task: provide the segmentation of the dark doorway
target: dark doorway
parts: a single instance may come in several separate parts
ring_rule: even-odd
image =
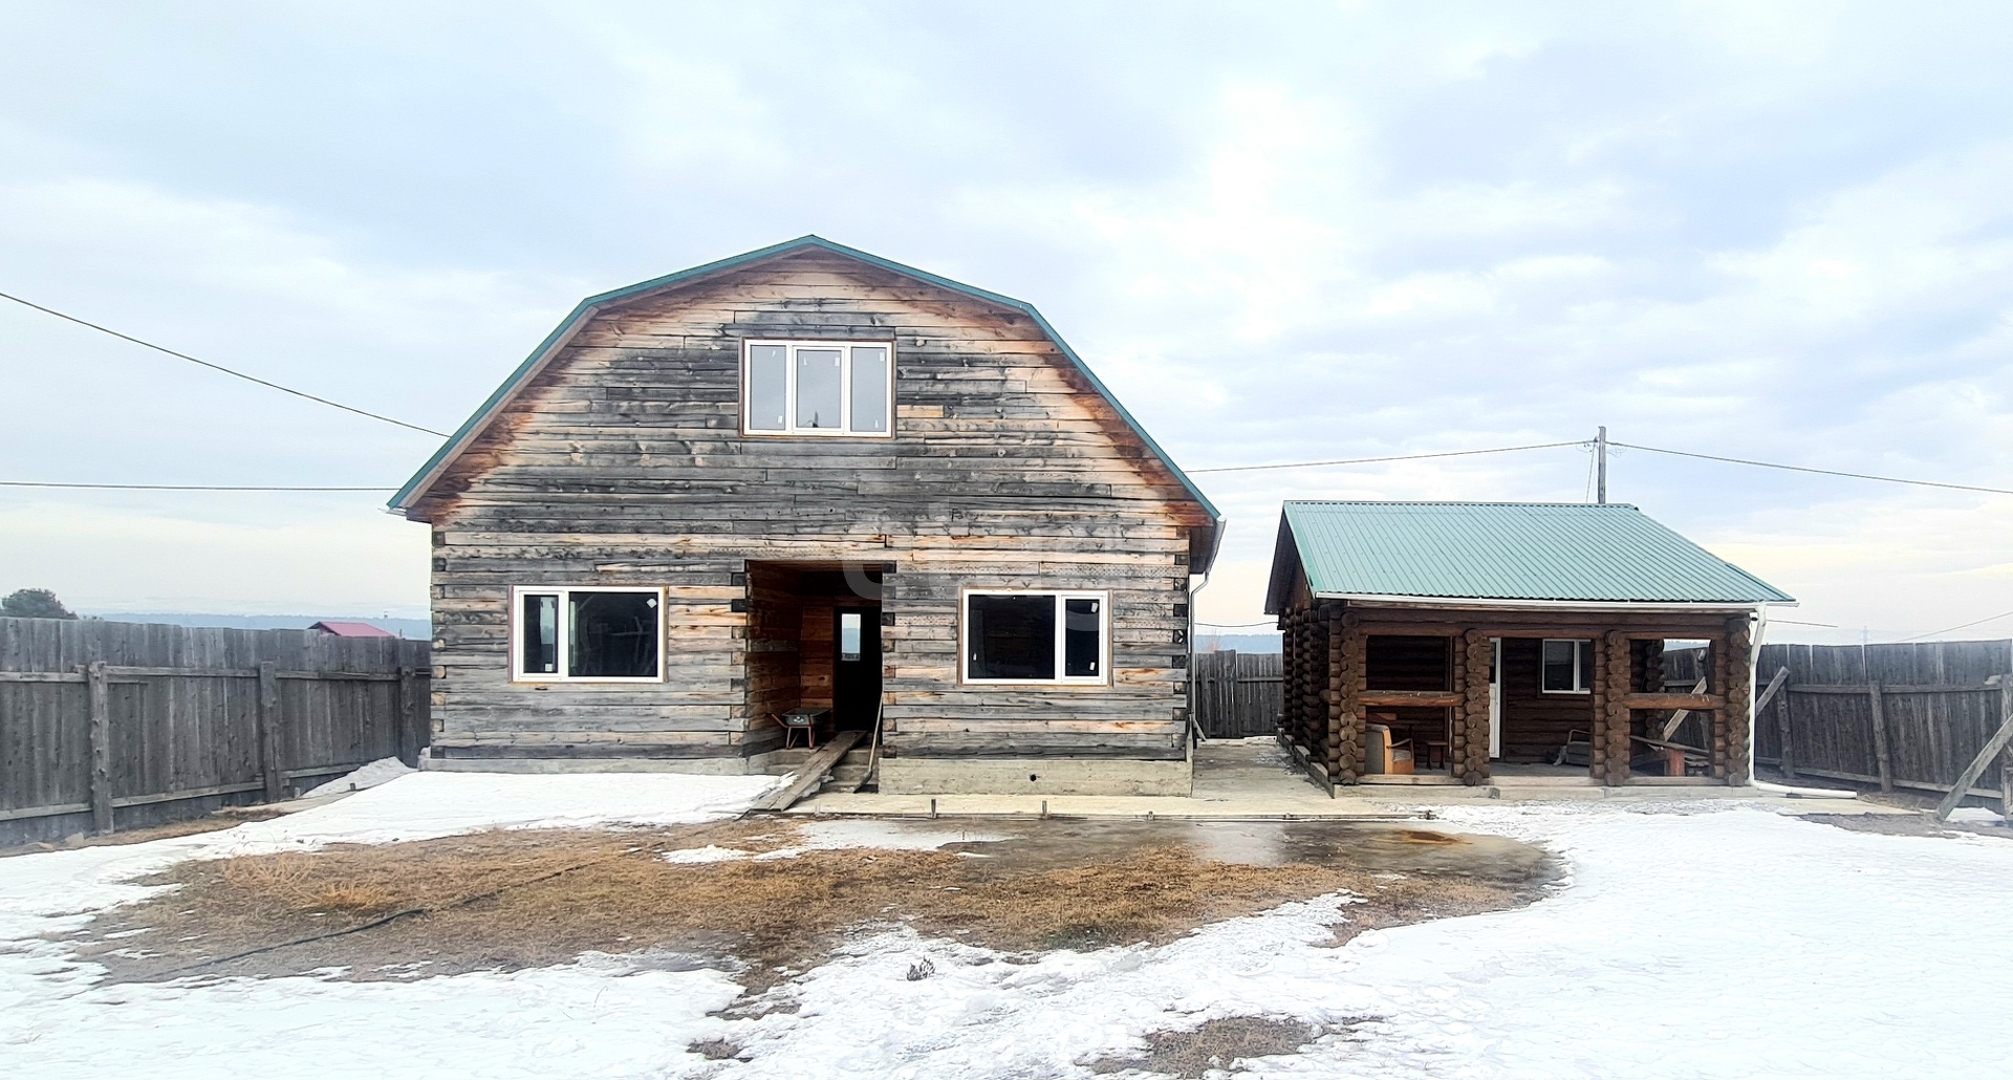
[[[834,610],[834,722],[838,730],[869,730],[873,726],[882,691],[882,674],[879,607],[838,606]]]

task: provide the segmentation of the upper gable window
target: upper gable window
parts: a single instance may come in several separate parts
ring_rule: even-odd
[[[825,435],[886,437],[890,434],[893,392],[892,342],[794,341],[752,341],[745,343],[743,363],[743,427],[747,433],[783,435]]]

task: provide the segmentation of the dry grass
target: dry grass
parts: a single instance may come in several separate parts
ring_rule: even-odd
[[[1346,889],[1369,900],[1348,910],[1354,925],[1382,925],[1512,906],[1529,899],[1512,887],[1449,876],[1410,876],[1398,881],[1326,865],[1257,866],[1207,861],[1183,845],[1152,846],[1112,859],[1088,852],[1078,865],[1026,868],[1011,860],[963,858],[954,851],[825,850],[782,859],[670,864],[664,851],[715,844],[747,850],[787,846],[795,839],[790,825],[731,823],[684,830],[625,832],[504,831],[400,844],[356,846],[182,864],[156,880],[181,888],[96,920],[92,937],[146,925],[152,955],[97,955],[117,979],[142,980],[186,974],[203,961],[368,923],[389,913],[421,912],[357,934],[298,945],[199,970],[216,974],[280,974],[344,965],[354,978],[408,977],[415,961],[425,974],[549,965],[592,951],[670,950],[744,961],[743,981],[757,991],[781,979],[777,969],[808,969],[852,930],[907,923],[919,931],[1012,952],[1168,941],[1209,922]]]
[[[1095,1073],[1102,1074],[1138,1070],[1196,1080],[1216,1070],[1230,1071],[1237,1062],[1261,1057],[1292,1054],[1326,1034],[1321,1027],[1293,1020],[1246,1016],[1210,1020],[1195,1029],[1151,1033],[1146,1037],[1147,1049],[1134,1054],[1102,1056],[1084,1063]]]

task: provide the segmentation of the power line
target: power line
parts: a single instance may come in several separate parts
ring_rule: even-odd
[[[1907,638],[1902,639],[1902,643],[1910,642],[1980,625],[2013,616],[2013,611],[2007,611],[1978,620]]]
[[[1611,441],[1609,445],[1662,454],[1766,468],[1901,484],[1988,493],[2013,495],[2013,489],[2007,489],[1865,474],[1712,455]]]
[[[1585,445],[1586,439],[1559,442],[1470,450],[1437,452],[1345,459],[1237,466],[1200,468],[1187,470],[1190,474],[1237,472],[1335,466],[1492,454],[1561,447]]]
[[[265,485],[192,485],[0,481],[0,486],[20,488],[59,489],[124,490],[242,492],[385,492],[398,490],[391,487],[365,486],[287,486]]]
[[[10,300],[27,307],[106,334],[246,381],[348,412],[411,430],[445,438],[445,433],[337,402],[285,386],[134,337],[109,328],[0,291],[0,299]]]
[[[1202,622],[1197,622],[1196,625],[1209,627],[1213,629],[1232,629],[1262,627],[1276,627],[1276,620],[1267,620],[1260,622],[1237,624],[1221,624]]]

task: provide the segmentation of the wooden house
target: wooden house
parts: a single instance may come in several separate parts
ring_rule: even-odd
[[[1329,786],[1436,776],[1473,785],[1504,775],[1579,775],[1604,786],[1638,780],[1743,784],[1750,778],[1750,712],[1756,625],[1768,605],[1793,603],[1791,598],[1626,505],[1295,501],[1284,505],[1265,606],[1284,632],[1282,735],[1318,780]],[[1706,645],[1705,678],[1686,688],[1665,686],[1663,651],[1674,643]]]
[[[1219,514],[1031,305],[809,236],[585,299],[393,498],[393,510],[431,526],[434,657],[432,767],[754,770],[785,743],[787,719],[833,730],[879,731],[884,792],[1186,793],[1190,779],[1185,698],[1191,576],[1206,571],[1220,537]]]

